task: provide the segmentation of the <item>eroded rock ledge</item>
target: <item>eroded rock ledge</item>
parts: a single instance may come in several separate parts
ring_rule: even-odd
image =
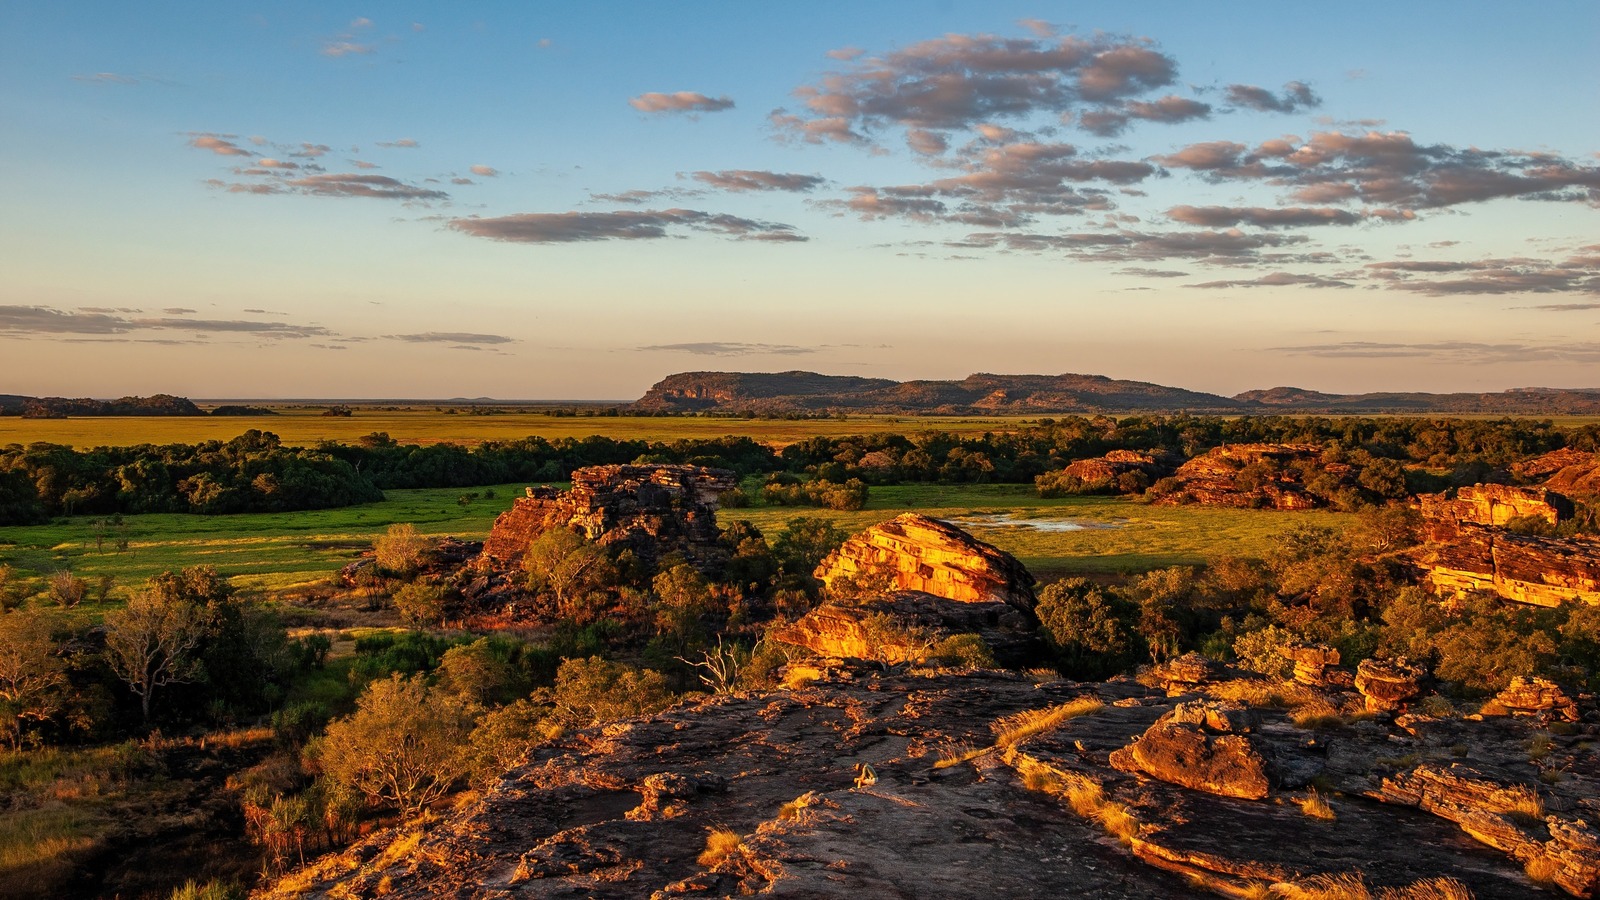
[[[1290,896],[1322,875],[1358,875],[1375,891],[1443,879],[1479,898],[1528,897],[1548,885],[1573,896],[1595,896],[1600,854],[1591,822],[1600,814],[1592,709],[1569,734],[1542,732],[1530,719],[1367,715],[1360,695],[1226,673],[1176,696],[1125,678],[1102,684],[1045,682],[1005,673],[879,675],[835,664],[823,679],[793,690],[705,699],[651,717],[570,733],[537,750],[483,795],[431,822],[381,834],[274,885],[264,897],[622,897],[731,896],[902,898],[1083,897]],[[1167,754],[1161,766],[1117,767],[1114,760],[1168,731],[1200,734],[1214,747],[1227,737],[1247,746],[1249,791],[1214,790],[1218,779],[1195,781],[1183,754]],[[1293,725],[1293,710],[1237,700],[1279,693],[1345,713],[1313,730]],[[709,828],[730,828],[740,840],[726,855],[700,862]],[[1302,811],[1317,784],[1325,813]],[[1536,760],[1527,749],[1537,733],[1547,746]]]

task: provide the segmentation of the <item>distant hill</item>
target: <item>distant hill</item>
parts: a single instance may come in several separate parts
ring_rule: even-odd
[[[975,415],[1128,412],[1174,412],[1244,414],[1314,413],[1341,414],[1436,414],[1600,415],[1600,390],[1521,389],[1495,393],[1434,394],[1413,392],[1356,394],[1332,394],[1292,387],[1250,391],[1230,397],[1143,382],[1112,379],[1096,375],[1013,375],[975,374],[959,381],[903,381],[792,371],[776,373],[694,372],[671,375],[660,381],[630,407],[639,412],[823,413]]]
[[[921,380],[905,382],[850,376],[834,376],[796,371],[779,373],[737,373],[699,372],[671,375],[657,384],[632,406],[639,411],[837,412],[900,414],[973,414],[1169,410],[1239,412],[1242,405],[1231,398],[1141,382],[1115,380],[1100,376],[1067,374],[1058,376],[977,374],[960,381]]]
[[[19,415],[42,418],[60,418],[72,416],[203,416],[207,414],[187,398],[163,394],[146,397],[124,397],[114,400],[100,400],[88,398],[32,397],[0,395],[0,414]]]

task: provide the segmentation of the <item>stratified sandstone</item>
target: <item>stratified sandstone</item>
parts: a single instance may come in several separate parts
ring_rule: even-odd
[[[1577,722],[1582,717],[1577,703],[1563,687],[1542,677],[1514,676],[1507,688],[1495,696],[1494,702],[1515,715],[1525,715],[1543,718],[1557,718],[1570,722]]]
[[[1488,591],[1510,600],[1552,607],[1571,600],[1600,604],[1600,541],[1588,538],[1558,538],[1509,532],[1500,527],[1516,518],[1535,517],[1554,524],[1571,514],[1571,504],[1564,496],[1543,488],[1518,488],[1499,485],[1481,485],[1461,489],[1457,496],[1427,495],[1419,498],[1426,539],[1416,557],[1434,591],[1458,596],[1475,591]]]
[[[1041,648],[1034,616],[1006,603],[961,602],[917,592],[897,592],[852,605],[828,604],[811,611],[797,621],[773,629],[767,636],[772,640],[805,648],[819,656],[866,660],[892,664],[921,661],[935,641],[957,634],[979,634],[1001,665],[1023,665],[1032,662]]]
[[[1007,673],[881,675],[864,668],[839,667],[805,688],[691,702],[656,715],[568,733],[539,748],[480,795],[437,817],[380,834],[269,887],[264,897],[503,898],[732,896],[894,898],[1038,897],[1079,898],[1298,896],[1315,876],[1360,873],[1374,896],[1427,879],[1450,878],[1454,893],[1414,894],[1499,900],[1539,895],[1522,867],[1537,868],[1571,896],[1594,896],[1600,865],[1593,822],[1600,813],[1599,761],[1587,735],[1555,736],[1538,765],[1526,751],[1536,723],[1511,717],[1430,720],[1427,728],[1375,718],[1321,733],[1295,728],[1287,711],[1173,698],[1128,680],[1102,684],[1042,683]],[[1091,698],[1104,705],[1002,747],[992,747],[998,724]],[[1163,777],[1111,764],[1154,732],[1172,737],[1171,752],[1149,747]],[[1333,820],[1309,820],[1295,802],[1314,777],[1333,808]],[[725,857],[700,861],[709,828],[730,829],[740,841]],[[1202,777],[1220,760],[1238,761],[1226,777]],[[943,748],[972,748],[954,765]],[[1264,778],[1270,803],[1244,800],[1261,792]],[[1539,776],[1546,770],[1564,773],[1547,784]]]
[[[1271,789],[1267,762],[1247,737],[1256,722],[1251,711],[1237,704],[1199,701],[1179,704],[1126,747],[1110,754],[1109,764],[1122,771],[1142,773],[1176,785],[1221,796],[1253,800],[1264,799]]]
[[[550,528],[571,527],[602,546],[625,546],[648,564],[674,550],[696,563],[706,567],[716,562],[718,532],[715,516],[719,494],[737,487],[737,475],[729,470],[683,465],[656,465],[610,465],[581,468],[572,473],[572,489],[563,492],[549,487],[527,488],[527,496],[517,499],[512,509],[497,518],[478,562],[482,569],[504,569],[518,566],[529,543]]]
[[[1525,481],[1538,481],[1570,467],[1581,466],[1592,468],[1600,463],[1600,457],[1593,453],[1586,452],[1567,447],[1538,456],[1515,464],[1510,467],[1512,474]]]
[[[1363,660],[1358,666],[1353,685],[1364,697],[1368,711],[1385,712],[1393,711],[1420,694],[1422,681],[1427,676],[1424,669],[1401,657],[1392,659],[1382,659],[1374,658]]]
[[[843,579],[866,583],[886,579],[888,590],[917,591],[965,603],[1002,603],[1031,612],[1035,604],[1034,578],[1014,557],[948,523],[917,514],[905,514],[853,536],[823,560],[814,574],[831,588]]]
[[[1431,540],[1452,540],[1463,525],[1504,526],[1516,519],[1537,518],[1554,525],[1572,516],[1572,503],[1564,496],[1544,488],[1526,488],[1497,484],[1478,484],[1459,489],[1453,498],[1446,494],[1423,495],[1417,498],[1419,507]]]
[[[1317,506],[1317,499],[1305,490],[1302,474],[1295,464],[1315,464],[1343,480],[1351,479],[1352,467],[1342,464],[1322,465],[1320,448],[1314,445],[1294,444],[1235,444],[1218,447],[1185,463],[1174,473],[1180,487],[1159,497],[1158,502],[1173,504],[1184,503],[1241,508],[1308,509]]]
[[[1182,458],[1164,451],[1142,452],[1120,449],[1111,451],[1102,457],[1076,460],[1065,467],[1062,473],[1077,479],[1089,489],[1115,489],[1122,475],[1132,472],[1142,473],[1152,480],[1172,474],[1182,462]]]

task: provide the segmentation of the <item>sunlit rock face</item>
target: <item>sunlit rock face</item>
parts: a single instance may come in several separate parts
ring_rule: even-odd
[[[1345,464],[1321,464],[1321,447],[1308,444],[1285,444],[1257,443],[1223,445],[1190,460],[1177,469],[1175,476],[1181,487],[1157,501],[1172,504],[1182,503],[1241,508],[1268,508],[1284,510],[1310,509],[1318,504],[1316,497],[1306,491],[1298,464],[1313,463],[1342,483],[1353,481],[1353,467]]]
[[[718,532],[715,515],[719,494],[737,487],[737,475],[729,470],[683,465],[605,465],[578,469],[572,473],[572,489],[563,491],[546,486],[527,489],[527,496],[517,499],[513,508],[497,518],[478,563],[483,568],[509,568],[519,565],[529,543],[550,528],[571,527],[602,546],[625,545],[649,563],[674,550],[701,566],[712,566],[716,561]]]
[[[1016,558],[946,522],[916,514],[905,514],[855,535],[823,560],[814,574],[832,589],[845,579],[869,582],[879,578],[887,590],[917,591],[954,601],[970,603],[1001,603],[1031,612],[1036,601],[1034,591],[1035,580]]]
[[[1568,600],[1600,604],[1600,541],[1581,538],[1559,538],[1509,532],[1502,527],[1517,519],[1538,520],[1554,526],[1572,515],[1572,503],[1562,495],[1544,488],[1521,488],[1502,485],[1477,485],[1460,489],[1454,499],[1442,494],[1419,497],[1426,539],[1420,558],[1430,584],[1437,593],[1460,596],[1473,591],[1488,591],[1510,600],[1552,607]]]

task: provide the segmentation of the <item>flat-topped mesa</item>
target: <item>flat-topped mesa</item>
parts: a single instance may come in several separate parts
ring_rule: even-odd
[[[737,488],[737,474],[729,470],[685,465],[653,465],[604,465],[578,469],[572,473],[572,489],[563,491],[549,487],[527,488],[527,496],[517,499],[512,509],[497,518],[478,562],[480,569],[504,569],[519,565],[529,543],[550,528],[567,527],[580,531],[586,538],[604,546],[626,544],[641,559],[652,564],[667,552],[677,551],[702,568],[717,560],[718,532],[715,516],[720,493]]]
[[[1426,523],[1429,536],[1436,540],[1451,540],[1463,525],[1502,527],[1517,519],[1535,517],[1554,525],[1572,516],[1575,508],[1565,496],[1542,487],[1519,487],[1497,484],[1477,484],[1459,489],[1453,499],[1446,494],[1421,495],[1418,499],[1419,509]]]
[[[1317,498],[1306,491],[1298,464],[1313,463],[1342,482],[1353,480],[1353,467],[1345,463],[1321,463],[1322,449],[1316,445],[1255,443],[1220,446],[1183,464],[1174,475],[1179,487],[1158,497],[1158,502],[1170,504],[1194,503],[1211,506],[1295,510],[1312,508],[1318,504]]]
[[[887,590],[918,591],[960,602],[981,603],[998,602],[1031,612],[1035,606],[1034,578],[1016,558],[946,522],[917,514],[904,514],[890,521],[876,525],[849,539],[821,562],[814,574],[831,588],[842,579],[868,581],[875,578],[887,578]]]

